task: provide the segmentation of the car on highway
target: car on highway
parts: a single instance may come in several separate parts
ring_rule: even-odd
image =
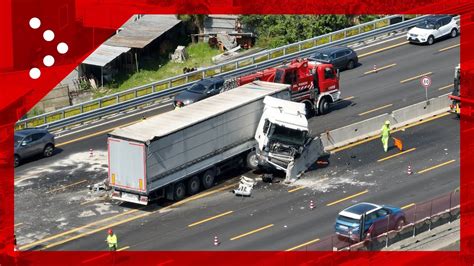
[[[192,86],[176,95],[172,104],[176,107],[178,103],[181,103],[181,106],[185,106],[220,93],[225,81],[222,77],[214,77],[210,78],[202,79],[194,84]]]
[[[16,167],[20,165],[22,160],[26,158],[41,154],[45,157],[49,157],[53,155],[55,147],[55,139],[54,135],[49,132],[45,129],[30,128],[32,129],[25,129],[14,132],[14,166]]]
[[[406,222],[405,213],[400,208],[384,205],[379,205],[371,203],[362,202],[347,208],[340,212],[335,223],[335,233],[341,238],[356,242],[362,241],[369,235],[373,237],[388,231],[401,229]],[[360,228],[364,228],[361,231]]]
[[[437,15],[435,16],[427,16],[424,20],[408,31],[406,36],[407,40],[411,43],[425,43],[429,45],[433,44],[436,40],[440,38],[445,36],[449,36],[453,38],[457,36],[459,32],[459,26],[456,21],[452,16],[446,15]]]
[[[313,60],[326,63],[331,63],[336,69],[340,70],[347,69],[351,69],[357,66],[358,62],[358,56],[356,52],[352,49],[347,47],[337,46],[322,48],[317,50],[311,55],[309,57],[310,60]]]

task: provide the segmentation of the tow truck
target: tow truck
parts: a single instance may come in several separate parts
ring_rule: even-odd
[[[232,81],[233,87],[240,86],[258,80],[270,82],[281,83],[291,85],[291,100],[304,103],[307,116],[326,114],[329,110],[331,104],[340,100],[339,77],[339,73],[332,64],[306,59],[295,59],[290,62],[274,68],[270,68],[237,78]]]

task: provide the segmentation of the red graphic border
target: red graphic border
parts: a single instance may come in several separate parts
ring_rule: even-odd
[[[0,5],[0,87],[2,91],[0,98],[0,208],[0,265],[12,265],[16,256],[21,265],[79,265],[80,261],[89,260],[89,265],[101,264],[134,265],[207,265],[211,264],[228,265],[256,264],[263,265],[328,265],[343,264],[347,265],[370,264],[399,265],[403,264],[418,265],[432,264],[443,265],[474,264],[471,239],[474,235],[472,208],[473,210],[472,166],[474,162],[471,155],[472,139],[471,120],[461,119],[461,252],[229,252],[120,252],[113,255],[107,252],[14,252],[12,242],[14,218],[13,153],[13,129],[15,122],[30,109],[133,14],[253,14],[427,14],[431,13],[446,14],[461,14],[461,63],[464,69],[472,70],[473,51],[473,40],[474,4],[467,0],[412,0],[404,1],[382,0],[341,0],[337,1],[293,0],[256,0],[252,1],[234,0],[213,1],[209,0],[121,0],[65,0],[61,1],[43,0],[3,0]],[[472,75],[467,74],[462,89],[462,95],[469,95],[472,85]],[[42,20],[41,30],[32,30],[27,23],[32,16]],[[55,56],[55,65],[49,68],[42,65],[43,56],[48,54]],[[50,42],[43,41],[42,31],[49,28],[55,32],[55,39]],[[58,54],[55,46],[60,42],[68,43],[69,49],[65,55]],[[39,67],[42,76],[35,80],[29,78],[29,69]]]

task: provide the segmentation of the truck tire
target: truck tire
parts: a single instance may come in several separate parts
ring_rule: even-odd
[[[258,159],[255,151],[252,151],[248,153],[246,159],[246,166],[251,169],[256,170],[258,169]]]
[[[185,199],[184,198],[186,194],[186,190],[185,185],[181,182],[174,184],[174,199],[175,201],[179,201],[183,199]]]
[[[190,178],[189,179],[187,182],[187,191],[188,195],[193,195],[199,192],[200,186],[200,181],[198,177],[196,176],[194,176]]]
[[[202,184],[204,189],[207,189],[213,186],[214,184],[215,175],[215,171],[210,169],[206,171],[205,171],[201,178]]]
[[[320,101],[319,105],[319,109],[318,113],[319,115],[323,115],[327,113],[329,109],[329,103],[326,98],[327,97],[323,97]]]
[[[309,102],[305,102],[304,105],[305,103],[306,118],[310,118],[314,116],[315,113],[314,106],[313,104]]]

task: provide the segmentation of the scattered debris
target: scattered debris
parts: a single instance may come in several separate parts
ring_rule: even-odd
[[[178,63],[184,63],[188,57],[185,46],[178,46],[172,55],[170,56],[172,61]]]
[[[253,188],[255,186],[256,182],[254,179],[243,176],[241,176],[241,178],[238,189],[233,190],[233,191],[235,195],[246,196],[250,196]]]
[[[108,179],[104,179],[104,180],[93,185],[88,185],[89,190],[91,190],[95,192],[100,192],[98,191],[103,190],[107,191],[111,190],[111,187],[109,185]]]

